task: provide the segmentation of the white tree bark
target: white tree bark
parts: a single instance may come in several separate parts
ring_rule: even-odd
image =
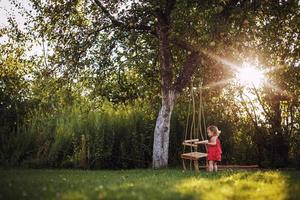
[[[170,122],[172,113],[176,98],[176,93],[173,91],[169,91],[162,99],[162,105],[157,118],[154,132],[153,153],[153,162],[152,164],[153,168],[157,169],[158,168],[167,167],[168,163],[169,138],[170,128]]]

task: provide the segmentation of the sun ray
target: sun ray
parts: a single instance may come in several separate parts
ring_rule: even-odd
[[[237,71],[239,68],[239,66],[228,60],[219,56],[214,54],[207,51],[202,51],[202,52],[210,57],[216,61],[217,61],[223,64],[228,67],[229,67],[235,71]]]
[[[206,85],[201,88],[205,89],[210,89],[218,86],[227,84],[233,81],[235,79],[233,78],[229,78],[231,79],[227,79],[212,83]]]
[[[264,87],[268,87],[273,89],[277,92],[282,93],[286,92],[284,91],[279,87],[267,80],[266,74],[267,74],[279,69],[284,68],[284,66],[283,65],[273,66],[264,66],[264,69],[259,69],[255,66],[253,66],[249,63],[245,62],[240,66],[229,60],[221,57],[213,53],[203,50],[200,51],[216,61],[221,63],[225,66],[228,67],[233,70],[233,73],[235,73],[235,77],[213,83],[203,86],[204,89],[207,89],[219,86],[220,85],[224,85],[230,82],[234,82],[239,84],[243,86],[252,87],[256,87],[256,88],[264,86]],[[292,95],[288,93],[289,94],[287,94],[290,98]]]

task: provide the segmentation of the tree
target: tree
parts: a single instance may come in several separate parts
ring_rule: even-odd
[[[85,55],[85,59],[81,59],[84,50],[86,52],[93,47],[95,41],[103,43],[102,46],[95,51],[102,50],[98,56],[102,54],[100,65],[104,65],[106,60],[109,65],[113,65],[104,52],[109,53],[113,49],[120,52],[122,48],[130,49],[130,47],[135,45],[137,34],[151,35],[150,42],[158,41],[161,90],[162,101],[162,105],[158,116],[154,133],[153,154],[153,167],[156,168],[167,166],[168,158],[170,120],[175,101],[188,82],[199,61],[199,51],[194,49],[183,41],[172,39],[176,45],[187,50],[188,57],[182,68],[181,72],[175,80],[172,80],[174,72],[172,68],[170,40],[171,13],[175,5],[175,1],[149,2],[132,3],[127,11],[124,7],[130,6],[121,2],[106,2],[105,4],[98,0],[93,4],[89,4],[88,10],[96,16],[88,19],[83,16],[80,10],[82,5],[88,3],[83,1],[69,2],[62,4],[55,2],[42,6],[42,2],[32,1],[35,8],[41,13],[42,19],[50,18],[50,23],[46,23],[38,17],[35,22],[39,28],[40,32],[52,41],[58,40],[62,43],[63,32],[68,35],[68,40],[72,40],[71,46],[72,50],[66,52],[66,46],[62,47],[59,45],[55,46],[55,51],[61,52],[49,57],[49,60],[56,60],[58,56],[65,55],[65,57],[70,58],[69,62],[63,59],[55,63],[60,67],[72,65],[67,73],[72,70],[77,70],[93,63]],[[81,28],[79,37],[72,32],[72,29],[66,21],[59,21],[56,19],[64,19],[66,14],[73,26]],[[96,14],[100,12],[94,8],[96,4],[100,9],[102,16],[98,18]],[[105,41],[109,41],[112,46],[104,46]],[[59,11],[65,11],[64,16],[60,16]],[[100,34],[103,40],[97,41]],[[87,24],[93,23],[92,28]],[[61,22],[63,26],[56,26]],[[111,57],[116,60],[116,55]],[[127,43],[127,47],[121,44]],[[141,46],[145,49],[145,43]],[[86,37],[81,41],[81,37]],[[88,38],[90,35],[93,39]],[[149,36],[145,36],[145,40]]]
[[[209,41],[213,47],[215,42],[210,39],[219,39],[222,32],[225,31],[227,22],[235,8],[239,8],[244,6],[244,2],[236,1],[229,1],[223,4],[217,0],[211,3],[205,1],[200,3],[193,1],[186,2],[182,1],[170,0],[156,2],[152,4],[146,1],[135,7],[134,6],[124,15],[119,18],[124,18],[129,21],[122,22],[117,18],[111,14],[107,8],[113,5],[101,3],[99,0],[94,1],[100,8],[106,17],[110,20],[112,25],[119,28],[127,30],[135,30],[144,33],[149,33],[153,35],[157,38],[158,43],[160,77],[161,89],[161,107],[157,118],[154,132],[153,151],[153,167],[158,168],[167,166],[168,160],[169,139],[170,127],[170,121],[175,102],[180,95],[182,91],[188,84],[196,68],[200,65],[200,61],[206,60],[207,56],[203,53],[205,48],[198,48]],[[193,10],[202,12],[205,10],[210,12],[211,16],[206,17],[215,20],[212,26],[208,23],[204,21],[205,24],[211,28],[212,35],[205,40],[205,37],[199,36],[200,40],[196,37],[199,33],[198,27],[192,26],[204,20],[192,14]],[[173,58],[172,51],[175,47],[180,49],[180,53],[185,53],[186,57],[184,62],[179,62],[181,65],[178,76],[175,75],[175,63],[172,63]],[[178,22],[185,20],[192,25],[188,26],[192,31],[186,30],[182,33],[178,27]],[[150,19],[146,20],[146,24],[140,22],[145,20],[144,16],[139,16],[139,9],[150,11]],[[215,9],[209,9],[210,4],[217,8]],[[257,6],[257,2],[254,2],[254,7]],[[179,26],[185,26],[181,22]],[[152,21],[154,15],[154,23]],[[219,24],[222,28],[218,28]],[[177,11],[175,8],[177,5]]]
[[[27,96],[29,92],[29,84],[26,80],[25,75],[31,71],[32,67],[32,62],[25,56],[26,48],[30,49],[31,47],[27,43],[28,35],[20,30],[19,29],[16,22],[13,18],[9,18],[9,26],[0,29],[0,36],[3,41],[0,45],[0,91],[0,117],[1,115],[0,126],[2,127],[0,133],[3,129],[3,134],[7,134],[12,130],[15,131],[18,127],[23,119],[21,118],[25,115],[29,102]],[[5,130],[5,128],[9,128],[10,130]]]
[[[160,85],[161,108],[158,115],[154,132],[153,153],[153,168],[167,167],[168,157],[170,126],[170,121],[175,103],[186,87],[195,71],[201,73],[199,66],[217,69],[220,65],[211,54],[223,57],[229,56],[234,57],[242,48],[246,54],[248,46],[244,44],[244,39],[240,34],[242,27],[248,27],[254,18],[260,15],[259,11],[265,12],[262,8],[272,5],[287,4],[286,2],[280,2],[236,0],[190,1],[179,0],[143,1],[104,1],[99,0],[89,1],[80,0],[72,1],[62,1],[54,0],[46,3],[39,0],[31,0],[37,15],[31,21],[36,32],[48,41],[53,53],[48,55],[49,65],[57,76],[66,76],[75,79],[82,79],[87,74],[93,78],[94,74],[97,78],[95,85],[103,84],[102,80],[107,79],[111,73],[116,73],[123,70],[136,69],[145,79],[144,85],[150,84],[154,86]],[[242,33],[249,37],[254,34],[248,30]],[[206,79],[208,84],[214,80]],[[152,84],[155,80],[160,84]],[[131,61],[124,63],[126,59]]]

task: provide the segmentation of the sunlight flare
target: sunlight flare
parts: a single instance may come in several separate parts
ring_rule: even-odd
[[[238,82],[242,85],[246,86],[249,85],[253,85],[256,87],[260,87],[264,83],[265,77],[264,72],[259,70],[250,64],[246,62],[244,62],[242,68],[241,68],[237,70],[236,78]]]

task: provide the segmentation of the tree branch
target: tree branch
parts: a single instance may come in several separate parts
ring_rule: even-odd
[[[257,117],[256,119],[255,110],[254,112],[255,118],[253,118],[253,117],[247,106],[245,102],[245,99],[243,97],[242,91],[239,91],[239,94],[242,100],[241,103],[244,107],[246,112],[250,118],[256,128],[258,126]]]
[[[112,15],[111,14],[107,9],[100,1],[101,0],[94,0],[95,4],[100,8],[107,18],[109,18],[113,25],[116,25],[114,26],[119,27],[128,30],[135,30],[144,32],[154,34],[152,35],[157,35],[156,31],[154,30],[149,26],[142,24],[135,24],[131,25],[129,22],[128,24],[121,22]]]
[[[203,52],[197,47],[195,47],[187,42],[176,37],[171,37],[170,40],[173,44],[184,50],[188,51],[189,56],[187,58],[184,64],[183,63],[182,69],[174,84],[173,83],[173,87],[177,93],[180,93],[184,87],[186,87],[189,83],[192,75],[196,68],[199,64],[200,59]]]
[[[115,18],[115,17],[110,14],[110,13],[100,1],[101,0],[95,0],[95,4],[99,7],[106,16],[107,17],[109,18],[114,25],[119,26],[123,26],[123,23],[122,23]]]
[[[253,89],[255,94],[256,94],[258,101],[262,107],[263,109],[263,110],[269,119],[272,119],[271,115],[267,110],[258,92],[255,86],[253,84]]]
[[[169,22],[168,17],[160,8],[160,12],[158,14],[158,33],[159,45],[160,51],[159,49],[160,55],[160,68],[162,92],[166,94],[169,90],[171,86],[172,82],[172,73],[171,58],[171,54],[169,36]]]
[[[170,39],[170,43],[171,41],[172,43],[180,48],[191,52],[196,50],[196,48],[184,41],[180,39],[175,37],[171,37]]]
[[[237,3],[241,1],[239,0],[229,0],[229,1],[224,7],[222,11],[216,15],[216,20],[221,20],[225,22],[227,21],[230,16],[232,12],[236,7]]]
[[[166,5],[166,14],[169,15],[170,15],[175,6],[176,2],[176,0],[167,0]]]
[[[198,51],[194,51],[190,53],[190,54],[183,65],[182,69],[176,81],[173,86],[175,91],[178,93],[180,93],[184,87],[186,87],[190,81],[192,75],[199,63],[200,59],[200,55]]]

